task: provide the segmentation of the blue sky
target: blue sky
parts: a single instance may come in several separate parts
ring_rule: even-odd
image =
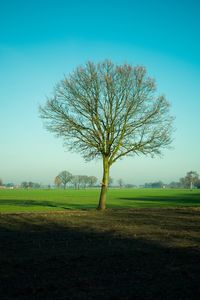
[[[172,113],[176,116],[173,149],[164,151],[163,158],[152,159],[144,157],[123,159],[114,165],[111,171],[111,175],[114,179],[123,178],[125,182],[140,184],[151,181],[162,180],[166,182],[177,180],[184,175],[187,171],[194,170],[200,173],[200,162],[199,158],[200,148],[199,132],[200,128],[199,114],[200,110],[200,2],[196,0],[186,1],[146,1],[111,1],[41,1],[6,1],[2,0],[0,4],[0,123],[1,132],[0,153],[0,177],[5,182],[13,182],[32,181],[44,183],[52,183],[58,172],[65,169],[75,174],[97,175],[100,179],[102,169],[100,160],[87,163],[77,154],[67,152],[62,145],[62,140],[57,139],[45,130],[38,115],[38,105],[46,102],[46,97],[51,95],[55,84],[80,64],[84,64],[87,60],[100,61],[108,58],[118,63],[128,62],[134,65],[143,65],[147,67],[148,73],[156,79],[159,93],[164,94],[172,105]]]

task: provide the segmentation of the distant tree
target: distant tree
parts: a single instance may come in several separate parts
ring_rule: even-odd
[[[193,189],[194,186],[198,183],[199,179],[199,174],[195,171],[190,171],[189,173],[188,171],[185,177],[180,179],[180,181],[183,187],[184,187],[188,188]]]
[[[8,188],[11,188],[15,186],[14,183],[10,182],[8,183],[7,183],[4,185]]]
[[[55,88],[54,96],[47,101],[46,105],[40,108],[40,115],[45,121],[46,128],[58,136],[63,138],[64,142],[68,149],[82,154],[86,160],[91,160],[95,158],[102,158],[103,164],[103,177],[98,209],[105,209],[106,205],[106,197],[109,180],[110,167],[118,160],[125,156],[130,155],[134,156],[140,154],[153,156],[161,154],[162,149],[168,147],[171,142],[172,121],[173,119],[169,114],[169,105],[164,96],[157,96],[155,81],[149,77],[144,67],[133,67],[127,64],[121,65],[116,65],[107,60],[102,63],[96,64],[88,62],[85,67],[79,67],[67,78],[65,77]]]
[[[79,176],[78,175],[74,175],[74,177],[73,175],[71,181],[74,186],[75,189],[78,189],[79,187]]]
[[[36,189],[41,187],[41,184],[29,181],[29,182],[24,181],[24,182],[21,183],[21,187],[24,188],[32,188]]]
[[[74,185],[75,189],[80,189],[82,185],[84,188],[87,183],[87,176],[83,175],[76,175],[72,177],[72,182]]]
[[[28,182],[25,181],[21,183],[21,187],[24,188],[28,188],[29,184],[28,186]]]
[[[29,188],[33,188],[34,183],[30,181],[29,183],[28,181],[28,186]]]
[[[132,184],[128,183],[130,184],[125,184],[125,187],[128,188],[133,188],[138,187],[136,185]]]
[[[58,176],[61,180],[65,190],[66,187],[66,184],[70,182],[72,179],[72,174],[70,172],[66,171],[61,171],[63,172],[60,172]]]
[[[195,184],[195,185],[199,190],[200,188],[200,179],[198,179]]]
[[[89,179],[88,176],[84,175],[81,175],[81,183],[85,189],[86,187],[89,183]]]
[[[199,179],[199,175],[198,173],[194,171],[191,171],[187,173],[186,177],[190,184],[190,189],[194,189],[192,188],[198,183]]]
[[[0,186],[3,186],[3,182],[1,178],[0,179]]]
[[[164,188],[162,187],[166,185],[161,181],[157,181],[159,182],[154,182],[150,185],[152,185],[152,188]]]
[[[88,186],[92,186],[97,182],[97,178],[94,176],[79,175],[75,175],[73,176],[71,181],[74,186],[75,189],[79,189],[81,187],[86,188]]]
[[[88,177],[85,175],[78,175],[79,188],[80,187],[85,188],[88,182]]]
[[[169,186],[171,188],[180,188],[181,187],[181,183],[179,182],[174,182],[174,181],[170,183]]]
[[[108,186],[111,186],[113,184],[114,180],[113,178],[109,176]]]
[[[118,184],[120,188],[122,188],[124,184],[122,179],[121,178],[118,180]]]
[[[33,187],[34,189],[38,189],[41,188],[41,184],[39,183],[33,183]]]
[[[144,186],[144,188],[151,188],[151,183],[145,183]]]
[[[185,178],[180,178],[180,180],[179,180],[181,188],[184,188],[185,186]]]
[[[94,176],[89,176],[88,178],[88,182],[90,187],[94,186],[97,182],[98,179]]]
[[[58,189],[60,187],[62,183],[62,179],[58,176],[56,176],[54,180],[54,182]]]
[[[147,188],[162,188],[166,185],[161,181],[159,181],[157,182],[145,183],[144,187]]]

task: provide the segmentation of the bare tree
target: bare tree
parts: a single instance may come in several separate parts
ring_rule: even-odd
[[[79,175],[74,175],[73,177],[72,175],[72,180],[71,181],[74,186],[75,189],[79,189]]]
[[[121,178],[118,180],[118,184],[120,188],[122,188],[124,184],[122,179]]]
[[[21,185],[22,188],[28,188],[28,182],[22,182]]]
[[[82,175],[81,178],[81,182],[83,187],[86,188],[89,182],[88,176],[86,175]]]
[[[77,175],[77,182],[78,186],[77,184],[78,189],[81,188],[86,188],[86,186],[88,182],[88,177],[85,175]]]
[[[97,182],[98,179],[94,176],[89,176],[88,178],[88,182],[90,187],[94,186]]]
[[[148,77],[144,67],[133,67],[127,64],[123,65],[116,65],[107,60],[101,63],[96,64],[89,62],[83,67],[79,67],[70,75],[59,82],[55,89],[54,97],[48,99],[46,105],[40,108],[40,115],[45,121],[46,128],[58,136],[63,138],[65,146],[70,150],[75,151],[83,155],[86,160],[91,160],[95,158],[102,158],[103,164],[103,177],[98,209],[105,209],[106,205],[106,196],[109,179],[110,167],[119,159],[128,155],[160,155],[162,149],[168,146],[171,142],[172,118],[169,113],[169,104],[164,96],[157,95],[156,88],[154,80]]]
[[[55,185],[59,188],[62,183],[62,178],[61,180],[60,176],[56,176],[54,181]]]
[[[85,175],[76,175],[72,176],[72,182],[74,185],[75,189],[80,189],[81,185],[82,187],[86,187],[87,180],[87,176]]]
[[[113,178],[109,176],[108,185],[109,186],[111,186],[113,184],[114,180]]]
[[[70,172],[66,171],[61,171],[63,172],[60,172],[58,176],[61,180],[63,184],[65,190],[66,187],[66,184],[72,180],[72,174]]]
[[[195,171],[190,171],[189,173],[188,171],[185,177],[180,179],[180,181],[183,187],[190,188],[192,190],[195,185],[198,185],[199,177],[198,173]]]

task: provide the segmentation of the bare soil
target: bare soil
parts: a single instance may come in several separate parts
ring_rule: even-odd
[[[38,213],[0,214],[0,299],[32,300],[37,299],[45,300],[58,299],[111,299],[115,300],[136,299],[174,299],[179,300],[200,299],[200,208],[154,209],[109,209],[104,212],[98,212],[94,210]]]

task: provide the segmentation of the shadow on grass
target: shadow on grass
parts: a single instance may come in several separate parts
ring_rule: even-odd
[[[163,203],[167,203],[166,202],[173,205],[200,205],[200,194],[188,193],[180,195],[172,195],[174,196],[167,195],[155,196],[157,195],[152,196],[140,197],[121,197],[117,199],[121,200],[127,200],[143,202]]]
[[[84,208],[84,204],[80,204],[72,203],[69,204],[61,202],[45,201],[47,200],[42,201],[38,200],[27,200],[9,199],[0,199],[0,206],[10,206],[27,207],[32,207],[34,206],[40,208],[42,207],[47,208],[52,208],[64,210],[76,209],[80,209],[84,210],[86,207],[86,205]],[[96,206],[90,205],[86,208],[93,208]]]
[[[11,215],[2,215],[0,219],[0,236],[1,240],[0,249],[0,295],[1,299],[33,300],[38,299],[82,299],[114,299],[118,300],[125,299],[198,299],[200,295],[199,283],[200,277],[199,267],[200,259],[200,254],[197,250],[165,247],[158,242],[154,242],[140,238],[129,238],[95,230],[89,226],[81,225],[87,221],[81,217],[82,221],[71,222],[69,216],[66,222],[67,214],[63,214],[64,219],[50,219],[22,214],[17,216]],[[106,222],[106,215],[101,214],[96,218],[96,223]],[[125,212],[114,212],[115,222],[119,218],[124,217]],[[104,225],[112,229],[112,223]]]

